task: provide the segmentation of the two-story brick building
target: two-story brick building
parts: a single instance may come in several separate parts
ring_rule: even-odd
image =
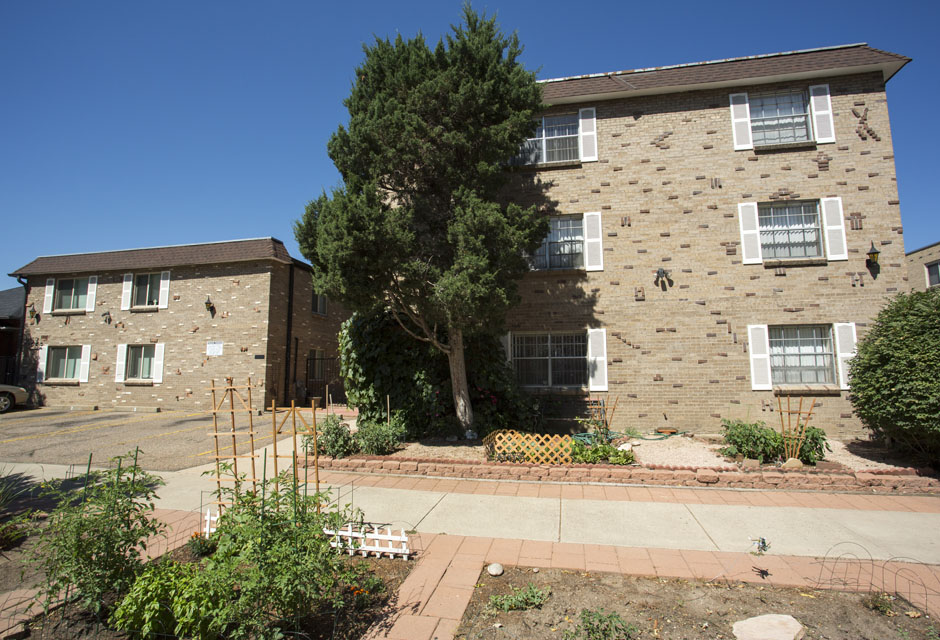
[[[291,257],[282,243],[274,237],[223,242],[40,257],[12,273],[24,283],[27,291],[20,382],[34,392],[34,402],[49,406],[146,409],[209,408],[209,383],[223,384],[228,376],[241,385],[252,379],[254,408],[305,400],[310,396],[323,396],[325,385],[333,382],[337,392],[335,367],[326,366],[337,353],[337,331],[347,312],[313,292],[309,265]]]
[[[520,177],[540,179],[557,205],[549,236],[532,260],[533,269],[521,286],[522,303],[509,314],[509,355],[521,384],[532,391],[562,398],[595,395],[618,401],[614,428],[672,426],[682,430],[717,432],[720,418],[762,419],[775,426],[778,395],[815,397],[814,423],[836,438],[863,433],[848,399],[847,361],[854,353],[856,341],[888,296],[906,288],[906,267],[885,85],[910,59],[860,44],[544,81],[544,100],[549,106],[517,163]],[[866,256],[872,245],[879,250],[876,264]]]

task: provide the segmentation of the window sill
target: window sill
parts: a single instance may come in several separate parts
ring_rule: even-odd
[[[577,168],[582,166],[582,160],[577,160],[563,161],[531,164],[511,165],[513,169],[520,170],[543,170],[561,168]]]
[[[586,268],[580,268],[548,269],[530,269],[529,274],[547,275],[582,275],[586,273]]]
[[[774,385],[773,392],[775,396],[840,396],[842,391],[838,385]]]
[[[42,384],[49,386],[79,386],[79,379],[58,379],[52,378],[50,379],[46,379]]]
[[[86,309],[57,309],[52,311],[49,315],[56,316],[86,315]]]
[[[141,379],[128,379],[124,381],[124,386],[130,386],[149,387],[154,385],[153,380]]]
[[[828,264],[828,258],[820,257],[818,258],[797,258],[775,259],[764,260],[762,263],[765,268],[791,267],[808,266],[824,266]]]
[[[136,307],[131,307],[129,310],[130,313],[142,313],[153,312],[158,311],[159,307],[157,306],[138,306]]]
[[[764,152],[769,152],[793,150],[806,149],[814,149],[818,146],[815,140],[810,140],[808,141],[804,141],[778,144],[754,145],[753,149],[755,153]]]
[[[529,394],[534,395],[555,395],[578,396],[583,396],[589,393],[587,387],[558,387],[536,386],[520,386],[520,389]]]

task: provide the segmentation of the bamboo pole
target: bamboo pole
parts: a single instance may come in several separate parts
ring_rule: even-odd
[[[252,475],[253,478],[257,477],[255,459],[255,446],[253,422],[253,409],[251,393],[251,377],[248,378],[248,390],[247,388],[248,402],[249,430],[251,463]],[[256,488],[254,484],[255,491],[252,492],[256,494]]]
[[[293,450],[292,454],[293,472],[295,487],[298,479],[297,468],[298,459],[297,452],[297,408],[293,399],[291,402],[292,426],[292,440]]]
[[[278,430],[275,400],[272,399],[272,444],[274,472],[274,481],[275,491],[278,491],[278,467],[277,440]]]
[[[218,498],[221,502],[222,497],[221,490],[221,472],[219,444],[218,415],[218,407],[216,403],[216,389],[213,378],[211,382],[211,391],[213,411],[212,413],[213,427],[213,434],[215,450],[216,466],[216,475]]]
[[[314,464],[315,486],[315,492],[317,495],[317,512],[319,516],[321,509],[319,495],[320,490],[319,485],[319,471],[318,454],[317,433],[316,410],[314,407],[313,414],[313,442]]]
[[[228,385],[227,390],[227,394],[229,403],[230,423],[230,428],[232,444],[233,466],[234,477],[238,479],[237,447],[236,426],[233,379],[228,377],[226,381]],[[239,486],[237,481],[235,485],[237,494]]]

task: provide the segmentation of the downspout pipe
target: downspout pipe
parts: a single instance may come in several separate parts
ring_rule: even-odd
[[[291,355],[292,333],[293,306],[294,290],[295,266],[292,262],[289,266],[289,287],[287,309],[286,336],[285,351],[285,380],[283,398],[283,406],[287,406],[289,400],[290,390],[293,385],[291,378]]]

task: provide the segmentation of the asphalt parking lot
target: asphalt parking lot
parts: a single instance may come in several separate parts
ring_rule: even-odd
[[[108,459],[140,448],[139,463],[143,468],[153,471],[176,471],[215,462],[215,448],[211,413],[178,411],[155,413],[132,413],[103,410],[97,411],[74,411],[43,408],[30,410],[16,410],[0,416],[0,463],[9,462],[87,465],[91,453],[93,467],[106,466]],[[272,418],[268,412],[261,416],[253,416],[256,449],[271,444]],[[232,454],[231,437],[220,438],[220,455]],[[238,454],[247,453],[248,437],[243,435],[237,438]],[[237,430],[241,432],[247,431],[247,414],[238,416]],[[222,428],[229,428],[230,416],[219,417]],[[278,439],[290,433],[289,421]],[[310,421],[309,410],[305,418]]]

